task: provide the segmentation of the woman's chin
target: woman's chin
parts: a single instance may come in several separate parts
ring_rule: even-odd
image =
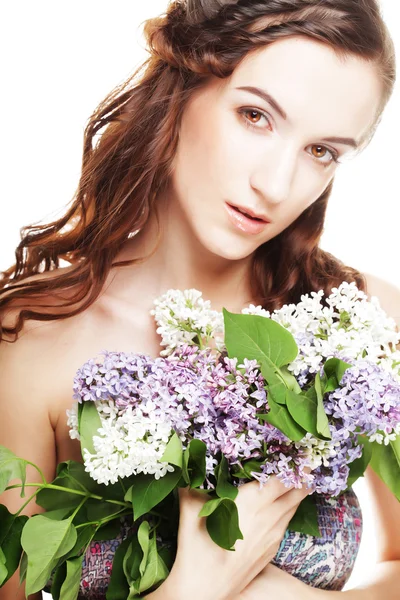
[[[254,242],[250,243],[243,240],[233,239],[227,239],[222,236],[218,239],[212,239],[208,238],[202,242],[205,249],[212,254],[226,260],[233,261],[243,260],[252,255],[258,246]]]

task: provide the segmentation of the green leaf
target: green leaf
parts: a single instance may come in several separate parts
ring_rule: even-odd
[[[367,467],[371,460],[372,454],[372,448],[371,444],[366,436],[358,436],[358,440],[359,444],[363,446],[363,451],[362,456],[349,464],[350,469],[347,484],[347,488],[350,488],[355,482],[359,478],[363,476]]]
[[[293,382],[293,378],[285,366],[296,358],[298,350],[295,340],[289,331],[271,319],[254,315],[233,314],[223,309],[225,328],[225,344],[230,357],[236,356],[240,362],[246,358],[251,359],[256,359],[260,366],[261,372],[267,383],[268,399],[271,411],[267,420],[286,434],[289,430],[291,439],[301,439],[298,429],[286,410],[281,415],[277,408],[275,412],[272,405],[286,405],[286,390],[290,387],[297,389]],[[281,371],[280,367],[284,367]]]
[[[254,478],[252,474],[253,471],[259,473],[261,472],[261,465],[265,463],[265,460],[250,459],[243,463],[242,464],[242,469],[233,473],[235,477],[250,479]]]
[[[84,465],[79,463],[72,463],[72,461],[65,461],[57,465],[57,475],[52,484],[64,487],[71,490],[77,490],[82,492],[89,493],[89,491],[85,484],[90,476],[84,470]],[[37,493],[36,502],[48,512],[64,509],[71,512],[81,503],[82,499],[81,495],[53,489],[49,488],[44,488]]]
[[[335,391],[339,386],[336,375],[332,375],[332,376],[328,378],[324,377],[324,383],[322,391],[323,395],[330,392]]]
[[[118,512],[120,512],[122,507],[109,502],[103,501],[99,501],[95,499],[89,498],[85,504],[87,519],[89,521],[100,521],[113,515],[117,515]]]
[[[281,431],[292,441],[299,441],[306,435],[306,430],[299,425],[298,425],[289,412],[287,407],[275,403],[269,396],[268,401],[271,410],[265,415],[259,414],[257,415],[259,419],[267,422],[278,428]]]
[[[237,467],[235,471],[233,471],[232,475],[237,478],[242,479],[250,479],[250,478],[246,472],[242,469]]]
[[[190,481],[189,464],[189,456],[190,458],[188,447],[183,453],[182,476],[185,481],[186,485],[190,485]]]
[[[224,499],[222,498],[214,498],[204,503],[204,504],[198,515],[200,517],[205,517],[210,515],[217,509],[220,504]]]
[[[239,527],[239,523],[237,507],[236,503],[229,498],[218,498],[205,503],[198,516],[207,516],[206,525],[209,534],[213,541],[221,547],[228,550],[234,550],[234,545],[237,539],[243,539],[242,533]]]
[[[352,367],[352,365],[340,359],[335,358],[328,359],[324,365],[324,371],[329,381],[332,376],[336,377],[338,384],[335,388],[336,389],[339,385],[344,374],[348,368]]]
[[[110,582],[106,594],[106,600],[127,600],[129,593],[129,587],[123,568],[123,562],[126,552],[132,541],[132,536],[123,541],[118,547],[115,553],[113,561]]]
[[[60,594],[61,600],[76,600],[78,596],[80,584],[81,575],[82,571],[82,567],[83,555],[78,557],[73,558],[66,560],[66,576],[64,581],[61,587]]]
[[[371,444],[372,454],[370,463],[371,467],[375,472],[388,487],[400,502],[400,436],[398,436],[395,441],[391,442],[387,445],[381,444],[374,442]]]
[[[94,481],[86,471],[83,464],[75,461],[64,461],[57,466],[57,475],[52,483],[72,490],[76,490],[90,494],[95,494],[100,496],[106,500],[109,499],[123,500],[124,492],[120,482],[109,486],[101,485]],[[38,492],[36,499],[37,503],[49,512],[65,510],[65,516],[72,512],[82,501],[82,495],[75,494],[49,488],[44,488]],[[104,516],[111,515],[115,509],[111,509],[111,504],[93,499],[89,499],[84,508],[87,512],[94,511],[92,512],[101,511],[101,506],[105,507],[103,511]],[[87,520],[96,520],[96,516]],[[106,515],[107,507],[110,507]]]
[[[183,452],[182,443],[179,437],[175,431],[170,439],[162,456],[160,460],[161,462],[165,462],[182,468],[182,456]]]
[[[294,361],[298,353],[298,347],[291,333],[279,324],[271,319],[256,315],[234,314],[223,308],[225,332],[225,343],[229,357],[237,357],[241,363],[245,358],[268,362],[279,368]]]
[[[27,553],[23,552],[21,558],[19,572],[19,581],[21,585],[26,579],[26,575],[28,563],[28,559],[26,554]]]
[[[322,436],[326,440],[332,440],[331,436],[328,417],[325,411],[323,397],[324,399],[324,394],[321,381],[320,373],[317,372],[314,385],[315,385],[315,390],[317,401],[317,430],[319,435],[318,437]]]
[[[172,568],[173,564],[175,560],[176,552],[176,548],[175,551],[172,548],[168,547],[164,547],[159,550],[159,554],[166,566],[169,572]]]
[[[0,549],[0,586],[4,583],[7,578],[8,574],[8,571],[6,565],[6,558],[1,548]]]
[[[318,520],[318,512],[314,497],[312,495],[306,497],[299,505],[296,512],[292,518],[288,525],[288,529],[294,531],[309,535],[316,537],[321,537],[321,533],[319,529]]]
[[[75,494],[49,488],[43,488],[37,493],[36,500],[37,504],[50,513],[54,511],[59,511],[64,510],[67,514],[72,512],[82,501],[82,495]],[[69,477],[58,477],[51,483],[70,489],[76,489],[83,492],[81,485],[80,485]],[[47,518],[52,519],[51,515]]]
[[[81,486],[84,491],[86,490],[93,494],[98,495],[106,499],[113,499],[122,500],[125,492],[120,480],[114,484],[105,485],[97,483],[89,474],[85,469],[84,463],[70,460],[61,463],[62,467],[57,474],[61,476],[67,476]]]
[[[73,511],[74,509],[70,507],[65,507],[63,508],[50,510],[43,513],[43,517],[44,516],[49,519],[58,520],[64,520],[64,519],[69,517]]]
[[[20,497],[25,497],[24,485],[26,480],[26,471],[27,461],[18,457],[6,447],[0,445],[0,493],[3,492],[12,480],[17,479],[22,482],[22,489],[21,487]]]
[[[53,569],[56,565],[59,558],[66,554],[71,550],[75,543],[77,538],[77,533],[75,528],[69,519],[64,521],[56,521],[48,519],[41,515],[35,515],[27,521],[22,532],[21,543],[28,557],[28,564],[26,580],[26,591],[27,595],[40,591],[46,584],[50,577]]]
[[[149,552],[149,543],[150,545],[149,537],[150,527],[148,521],[143,521],[140,526],[138,530],[138,535],[137,533],[139,543],[142,549],[143,555],[139,568],[140,575],[143,576],[145,570]]]
[[[138,582],[140,578],[140,565],[142,558],[142,552],[137,535],[135,535],[131,540],[130,544],[127,549],[123,561],[123,571],[130,589],[129,596],[130,597],[133,591],[137,594],[138,588]]]
[[[127,599],[128,600],[138,600],[143,597],[139,594],[139,591],[135,584],[132,584],[129,589],[129,595]]]
[[[79,427],[80,440],[82,453],[83,457],[83,450],[86,449],[91,453],[95,453],[93,442],[93,436],[98,435],[98,429],[102,426],[100,417],[96,405],[93,401],[84,401],[78,405]]]
[[[4,558],[4,564],[7,572],[5,577],[2,582],[4,584],[14,573],[18,567],[22,553],[21,538],[22,531],[28,517],[24,515],[16,516],[8,511],[8,510],[4,505],[0,505],[0,546],[2,550]]]
[[[124,497],[126,501],[131,502],[133,506],[134,520],[136,520],[141,516],[148,512],[163,500],[176,486],[181,476],[181,471],[177,466],[174,472],[169,472],[163,477],[157,480],[154,477],[154,475],[139,475],[135,477],[134,483],[127,491]]]
[[[75,544],[71,550],[65,555],[65,559],[73,558],[82,553],[86,548],[92,538],[95,526],[91,525],[86,525],[77,529],[77,538]]]
[[[286,402],[288,411],[297,424],[301,426],[306,431],[319,438],[319,436],[317,429],[317,404],[316,400],[304,394],[297,394],[290,390],[287,390],[286,394],[287,402]]]
[[[182,472],[185,478],[190,485],[191,488],[196,488],[202,485],[206,476],[206,454],[207,448],[205,443],[198,439],[192,439],[183,453],[183,467]]]
[[[141,594],[167,578],[169,571],[160,555],[158,553],[157,546],[155,531],[150,539],[148,551],[147,561],[144,573],[140,580],[139,591]]]
[[[56,569],[52,578],[51,591],[52,600],[60,600],[60,591],[66,576],[66,562],[62,562]]]
[[[286,392],[288,388],[285,384],[280,381],[275,381],[275,383],[271,383],[271,376],[268,376],[269,382],[266,387],[268,394],[268,401],[270,405],[272,400],[277,404],[281,405],[286,406]]]
[[[217,495],[221,498],[229,498],[233,500],[237,497],[238,493],[238,488],[234,486],[231,482],[228,463],[224,455],[222,454],[221,460],[214,470],[214,473],[217,481],[216,490]]]
[[[340,314],[339,325],[343,326],[344,329],[347,329],[347,325],[351,323],[351,319],[350,314],[346,311],[342,310]]]
[[[287,367],[288,366],[285,366],[281,367],[280,371],[284,379],[287,388],[298,394],[300,394],[302,390],[295,376],[291,373]]]
[[[121,523],[119,518],[114,520],[113,520],[106,523],[98,529],[93,538],[94,541],[102,541],[115,539],[118,535],[121,529]]]

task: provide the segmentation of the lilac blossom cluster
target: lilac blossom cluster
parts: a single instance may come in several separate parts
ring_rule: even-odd
[[[342,439],[348,438],[352,435],[359,433],[366,435],[370,440],[387,445],[400,434],[400,383],[391,373],[369,360],[361,359],[353,363],[352,367],[346,370],[343,376],[338,389],[329,394],[324,404],[325,412],[330,415]]]
[[[202,440],[206,445],[206,488],[214,488],[212,477],[218,456],[223,454],[231,466],[241,467],[243,461],[252,458],[269,461],[276,464],[280,477],[287,485],[311,483],[312,477],[302,469],[310,464],[307,453],[293,455],[288,438],[272,425],[260,422],[257,413],[269,411],[265,383],[256,361],[245,360],[242,365],[222,354],[217,360],[210,349],[201,350],[196,346],[183,344],[166,358],[161,357],[154,359],[144,355],[105,351],[101,360],[90,359],[78,371],[74,380],[74,397],[78,402],[95,401],[103,425],[93,437],[95,452],[91,453],[85,448],[83,457],[86,469],[99,483],[114,483],[118,478],[140,473],[153,473],[157,479],[173,468],[160,460],[173,431],[178,434],[185,449],[193,437]],[[67,413],[71,437],[78,438],[77,404]],[[268,478],[264,476],[259,479],[261,483]]]
[[[364,434],[372,441],[387,444],[400,434],[400,388],[399,351],[395,348],[399,338],[394,322],[385,315],[376,299],[369,300],[354,284],[342,283],[326,300],[327,307],[322,305],[323,291],[303,296],[297,305],[287,305],[271,314],[260,307],[251,306],[243,312],[272,318],[292,332],[299,349],[298,357],[289,366],[303,390],[312,383],[318,370],[322,375],[324,362],[331,357],[341,358],[352,365],[345,373],[338,389],[325,395],[324,404],[332,440],[320,440],[308,433],[298,442],[292,442],[281,431],[257,416],[269,412],[268,393],[257,362],[245,359],[242,365],[227,356],[222,347],[223,319],[196,290],[171,290],[155,301],[155,316],[164,349],[156,360],[141,354],[105,351],[100,359],[91,359],[77,372],[74,382],[74,398],[79,402],[95,401],[102,425],[93,439],[94,452],[83,451],[84,465],[93,478],[102,483],[113,483],[119,478],[146,472],[159,478],[175,468],[161,460],[169,439],[176,431],[185,449],[193,437],[202,440],[207,447],[205,488],[212,489],[215,481],[213,474],[221,453],[227,459],[232,475],[241,471],[248,460],[253,458],[251,476],[263,485],[275,474],[287,486],[307,486],[318,493],[336,495],[346,489],[350,464],[363,453],[357,437]],[[78,437],[77,403],[67,414],[71,438]],[[233,480],[238,486],[242,481],[234,476]]]
[[[293,443],[276,427],[259,419],[257,414],[269,411],[265,382],[255,361],[245,360],[242,365],[222,354],[216,359],[210,349],[200,350],[197,346],[183,344],[167,357],[151,358],[143,355],[118,352],[104,352],[102,361],[89,360],[78,372],[74,381],[75,399],[79,401],[95,401],[103,424],[94,438],[95,453],[84,450],[85,468],[100,483],[114,483],[118,478],[140,473],[152,473],[158,479],[174,468],[161,460],[167,444],[174,431],[178,434],[185,449],[192,438],[201,439],[207,446],[205,487],[211,490],[214,486],[212,475],[221,452],[225,457],[233,473],[249,459],[255,459],[261,466],[250,474],[263,486],[274,473],[286,486],[307,486],[318,493],[336,495],[346,488],[350,463],[361,455],[357,435],[362,432],[375,440],[384,426],[386,434],[398,433],[400,384],[381,368],[367,361],[357,364],[346,372],[339,389],[327,395],[326,411],[329,416],[332,441],[319,440],[308,434],[299,442]],[[77,437],[76,413],[69,411],[70,437]]]

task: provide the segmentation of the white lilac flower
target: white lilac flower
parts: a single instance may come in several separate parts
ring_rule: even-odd
[[[67,416],[67,424],[69,428],[69,437],[72,439],[80,439],[78,428],[78,402],[74,402],[71,408],[66,410]]]
[[[363,291],[359,290],[354,282],[344,282],[337,288],[333,288],[330,295],[324,300],[328,306],[322,304],[324,294],[323,290],[302,295],[299,303],[286,305],[270,314],[259,306],[252,305],[241,312],[248,314],[256,314],[273,319],[291,332],[299,347],[299,354],[289,367],[295,376],[307,370],[315,374],[327,358],[345,356],[354,359],[360,359],[366,357],[380,365],[387,371],[392,371],[394,377],[400,382],[400,352],[396,347],[400,342],[400,333],[393,318],[387,316],[376,297],[369,298]]]
[[[154,475],[155,479],[162,477],[169,471],[174,471],[174,467],[164,462],[160,461],[172,432],[170,420],[162,421],[159,416],[146,415],[139,407],[127,407],[115,420],[113,417],[103,418],[101,427],[98,431],[98,435],[93,435],[93,444],[95,453],[90,453],[87,449],[83,449],[83,457],[86,471],[97,481],[104,484],[115,483],[118,479],[142,473]]]
[[[271,316],[270,312],[265,309],[260,305],[256,306],[254,304],[250,304],[249,306],[242,309],[242,314],[256,315],[261,316],[268,318],[272,317]]]
[[[293,443],[298,450],[301,449],[306,457],[307,457],[310,468],[314,470],[322,465],[329,468],[331,458],[337,456],[340,443],[338,440],[329,440],[325,441],[316,438],[309,433],[307,433],[301,441]]]
[[[161,344],[167,348],[161,352],[162,357],[168,355],[179,345],[186,343],[190,344],[196,343],[203,347],[214,341],[218,350],[223,346],[223,314],[211,309],[211,302],[203,299],[200,291],[193,289],[187,290],[169,290],[154,302],[156,308],[150,311],[158,325],[157,332],[162,338]]]

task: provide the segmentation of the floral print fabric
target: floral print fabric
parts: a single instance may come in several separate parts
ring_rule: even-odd
[[[321,534],[319,538],[287,530],[276,555],[272,563],[306,583],[314,587],[338,591],[342,589],[349,579],[354,566],[361,540],[362,530],[362,515],[360,505],[355,492],[351,489],[336,498],[332,498],[316,495],[317,501],[319,527]]]

